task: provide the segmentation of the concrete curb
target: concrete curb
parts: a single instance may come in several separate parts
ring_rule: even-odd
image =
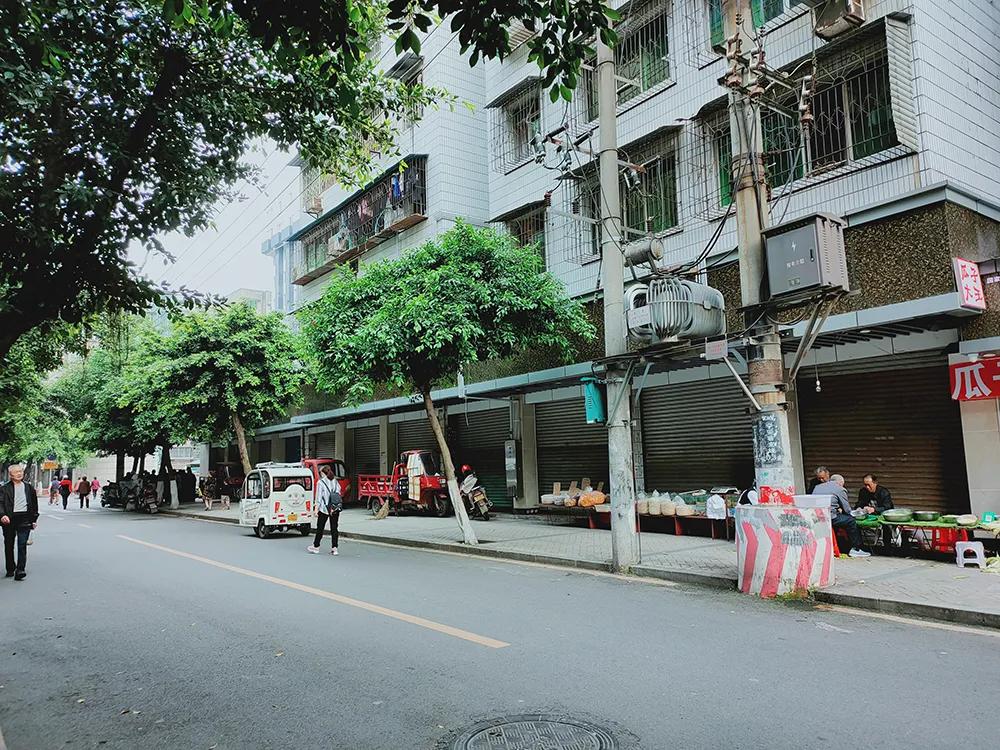
[[[959,624],[1000,629],[1000,614],[981,612],[959,608],[933,605],[897,600],[872,598],[821,590],[814,593],[815,600],[819,602],[844,606],[895,615],[924,618]]]
[[[817,602],[838,605],[888,614],[923,618],[960,624],[1000,629],[1000,614],[996,614],[956,608],[844,594],[827,590],[817,590],[812,597]],[[456,543],[445,543],[387,537],[356,532],[341,531],[340,535],[344,538],[410,548],[449,552],[487,558],[511,560],[593,571],[611,572],[611,564],[590,561],[480,547],[470,547]],[[736,577],[659,569],[640,565],[632,569],[633,576],[735,591],[737,581]],[[160,511],[164,515],[238,525],[238,520],[231,518],[213,518],[206,514],[196,515],[171,511]]]

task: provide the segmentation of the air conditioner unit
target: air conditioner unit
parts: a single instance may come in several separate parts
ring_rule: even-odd
[[[820,37],[827,40],[835,38],[863,24],[866,19],[863,0],[829,0],[823,6],[814,8],[815,18],[815,33]]]
[[[315,196],[310,202],[306,213],[317,217],[323,213],[323,204],[321,196]]]

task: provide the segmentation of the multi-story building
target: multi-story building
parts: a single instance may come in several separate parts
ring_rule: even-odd
[[[244,301],[251,305],[258,314],[264,314],[272,311],[272,293],[268,290],[264,290],[245,288],[239,288],[227,295],[227,300],[231,302]]]
[[[1000,462],[1000,415],[996,398],[955,402],[948,367],[1000,351],[1000,203],[994,198],[1000,179],[1000,24],[990,0],[944,3],[927,0],[863,0],[864,23],[830,41],[815,36],[809,1],[752,0],[752,18],[770,67],[784,72],[787,86],[769,85],[759,101],[767,188],[763,208],[774,226],[822,212],[843,217],[853,294],[837,304],[789,395],[800,485],[806,466],[829,465],[856,487],[872,471],[908,506],[958,510],[1000,510],[1000,487],[991,468]],[[393,255],[449,227],[456,216],[504,227],[525,243],[537,243],[549,269],[600,318],[602,290],[597,215],[595,86],[588,72],[572,102],[552,102],[523,46],[502,61],[469,67],[443,28],[429,34],[422,58],[386,56],[385,66],[402,76],[419,76],[474,104],[474,109],[434,110],[401,131],[404,171],[391,159],[366,189],[347,193],[304,170],[304,209],[315,215],[288,239],[294,248],[290,279],[306,302],[320,294],[330,270]],[[741,317],[728,92],[720,0],[638,0],[622,7],[618,64],[618,138],[625,167],[621,175],[626,241],[652,235],[664,239],[663,268],[686,267],[726,294],[730,336],[740,342]],[[513,506],[529,507],[556,481],[608,479],[607,431],[585,423],[580,384],[600,346],[569,367],[533,358],[471,367],[461,387],[441,391],[435,400],[445,408],[457,459],[477,466],[493,496],[505,497],[504,442],[516,439],[519,470]],[[738,385],[724,366],[658,360],[634,380],[637,486],[672,491],[719,485],[745,485],[753,478],[753,450],[746,404]],[[397,451],[434,444],[421,412],[409,399],[390,399],[354,408],[313,408],[259,434],[270,454],[305,438],[307,450],[336,452],[362,471],[386,470]],[[956,257],[978,264],[985,283],[986,312],[970,309],[955,280]],[[789,319],[784,327],[790,357],[806,322]],[[799,107],[802,90],[811,94],[808,111]],[[813,124],[803,129],[804,110]]]

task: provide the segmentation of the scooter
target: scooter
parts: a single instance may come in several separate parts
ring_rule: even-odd
[[[460,493],[470,518],[480,518],[485,521],[489,520],[489,511],[493,504],[489,499],[483,487],[478,484],[478,479],[470,466],[466,465],[460,470],[464,477],[459,487]]]

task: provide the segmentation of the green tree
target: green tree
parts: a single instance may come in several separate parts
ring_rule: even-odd
[[[246,434],[286,414],[301,396],[303,370],[297,357],[295,339],[279,313],[259,314],[247,303],[241,302],[217,309],[191,312],[174,318],[169,334],[146,335],[140,354],[126,370],[126,388],[121,403],[134,409],[144,425],[148,419],[165,428],[174,440],[193,439],[205,442],[228,442],[234,435],[238,444],[244,470],[248,473],[251,468]]]
[[[141,312],[152,304],[197,303],[198,294],[155,285],[127,263],[127,248],[138,245],[166,255],[156,236],[179,228],[190,234],[211,224],[212,207],[253,171],[243,159],[249,145],[266,136],[283,145],[296,144],[308,163],[348,184],[363,183],[374,155],[395,153],[393,114],[411,119],[419,107],[446,96],[419,83],[407,84],[381,71],[376,44],[387,24],[396,36],[396,50],[420,50],[419,32],[427,32],[437,14],[448,19],[471,58],[501,57],[510,50],[508,23],[520,19],[539,32],[528,44],[555,96],[570,97],[594,33],[611,38],[610,19],[618,17],[599,0],[513,0],[487,3],[422,0],[331,0],[325,2],[234,0],[11,0],[0,4],[0,210],[3,237],[0,258],[0,360],[19,336],[48,320],[79,322],[90,313],[107,309]]]
[[[401,257],[365,266],[361,277],[344,270],[334,275],[322,298],[300,312],[306,348],[319,388],[341,394],[351,404],[370,399],[375,386],[386,385],[420,394],[443,461],[450,497],[466,542],[477,543],[460,497],[452,458],[431,395],[432,389],[454,378],[464,365],[481,360],[501,359],[530,348],[553,347],[567,359],[572,352],[571,339],[592,337],[594,332],[580,305],[566,296],[561,284],[543,269],[537,248],[521,248],[509,235],[459,222],[453,229]]]

